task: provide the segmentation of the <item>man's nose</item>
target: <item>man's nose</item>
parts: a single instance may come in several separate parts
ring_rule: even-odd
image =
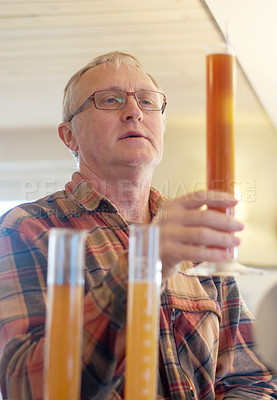
[[[143,113],[138,104],[134,94],[128,94],[127,98],[126,99],[125,107],[123,109],[123,113],[124,117],[126,120],[129,119],[141,120],[143,117]]]

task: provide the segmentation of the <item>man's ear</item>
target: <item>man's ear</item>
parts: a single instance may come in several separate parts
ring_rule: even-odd
[[[78,145],[77,143],[74,135],[71,128],[71,124],[68,122],[62,122],[58,127],[58,133],[60,138],[64,143],[69,150],[74,151],[78,151]]]

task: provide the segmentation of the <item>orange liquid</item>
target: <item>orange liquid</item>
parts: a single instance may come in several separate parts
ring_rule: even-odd
[[[49,287],[49,318],[47,318],[47,339],[45,363],[45,385],[44,400],[78,400],[80,396],[81,351],[82,326],[83,304],[83,286],[54,285]]]
[[[156,284],[142,281],[140,282],[129,282],[128,297],[127,324],[126,372],[125,400],[156,400],[157,394],[158,348],[158,339],[159,307]]]
[[[233,125],[234,79],[234,56],[227,54],[212,54],[207,56],[207,61],[206,65],[207,71],[207,183],[208,189],[228,192],[234,195],[234,129]],[[231,215],[233,210],[218,209]]]

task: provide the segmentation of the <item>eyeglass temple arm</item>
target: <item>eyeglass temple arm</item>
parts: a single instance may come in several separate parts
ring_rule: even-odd
[[[167,104],[167,100],[165,96],[164,95],[164,99],[161,111],[162,113],[163,114],[165,110]]]
[[[72,114],[70,116],[67,120],[66,122],[70,122],[73,118],[75,116],[81,112],[85,107],[93,101],[94,95],[92,95]]]

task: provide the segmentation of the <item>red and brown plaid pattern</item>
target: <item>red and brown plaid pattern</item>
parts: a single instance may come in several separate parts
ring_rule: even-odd
[[[2,217],[0,223],[0,378],[3,400],[43,400],[43,354],[44,343],[48,232],[51,227],[85,229],[89,231],[86,247],[82,389],[82,399],[124,399],[124,365],[128,262],[128,244],[129,230],[128,225],[111,202],[95,191],[82,177],[79,173],[75,173],[65,189],[35,202],[17,207]],[[178,274],[167,282],[161,297],[159,389],[157,399],[240,399],[277,399],[277,386],[269,371],[255,354],[254,350],[252,318],[240,297],[237,285],[233,278],[199,278],[185,276],[185,263]],[[165,199],[158,190],[151,188],[149,203],[152,215],[156,214]]]

